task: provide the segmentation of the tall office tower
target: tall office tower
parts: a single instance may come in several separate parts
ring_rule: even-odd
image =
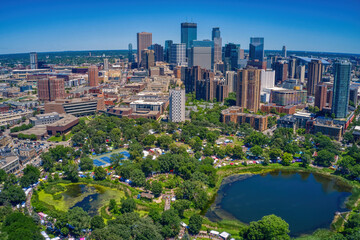
[[[273,88],[275,84],[275,71],[270,69],[264,70],[265,69],[261,69],[261,73],[260,78],[261,82],[260,91],[263,92],[265,88],[266,89],[269,88]]]
[[[262,37],[252,37],[250,38],[249,51],[249,60],[257,60],[261,62],[263,62],[264,58],[264,38]]]
[[[173,41],[171,40],[166,40],[165,43],[165,55],[164,57],[166,62],[169,63],[170,63],[171,57],[171,47],[173,43]]]
[[[128,61],[130,62],[134,62],[134,58],[133,53],[132,45],[130,42],[128,45]]]
[[[186,23],[181,23],[181,43],[185,43],[186,45],[186,49],[190,48],[193,40],[197,40],[197,25],[196,23],[192,23],[184,22]]]
[[[275,85],[280,84],[287,79],[288,73],[288,63],[287,63],[283,60],[281,60],[274,63],[273,62],[273,67],[272,67],[275,71]]]
[[[333,92],[332,107],[331,112],[335,114],[335,118],[346,118],[347,114],[348,114],[349,96],[350,83],[351,71],[351,62],[341,61],[340,62],[336,62],[334,65],[334,83]]]
[[[220,31],[219,27],[216,27],[212,29],[212,40],[214,43],[214,63],[217,63],[221,61],[222,59],[222,39],[220,35]]]
[[[98,68],[95,66],[90,66],[88,69],[88,78],[89,86],[92,87],[97,87],[99,85],[98,74]]]
[[[185,43],[175,44],[173,43],[171,46],[170,52],[171,58],[170,63],[176,66],[187,66],[186,55],[186,45]]]
[[[147,69],[149,69],[154,66],[155,66],[155,59],[154,52],[153,50],[145,49],[146,50],[142,50],[141,53],[142,58],[141,61],[141,67],[143,67]]]
[[[246,69],[238,70],[237,75],[237,84],[236,105],[249,110],[253,112],[258,112],[260,105],[260,84],[261,84],[260,80],[261,70],[259,69],[252,68]]]
[[[207,101],[211,101],[213,100],[215,95],[216,95],[216,90],[214,87],[214,73],[206,70],[202,74],[201,79],[196,81],[196,88],[195,95],[197,100],[202,100],[200,99]]]
[[[33,69],[37,69],[38,67],[38,62],[37,53],[35,52],[31,52],[30,55],[30,68]]]
[[[170,121],[173,122],[184,122],[185,120],[185,89],[180,89],[182,88],[178,87],[170,90],[169,107],[169,113]]]
[[[202,68],[209,69],[213,69],[214,46],[214,42],[208,40],[200,41],[194,40],[189,52],[189,61],[188,66],[190,67],[195,66],[199,66]]]
[[[153,50],[154,52],[155,62],[164,61],[164,50],[162,46],[158,44],[154,44],[152,45],[147,49]]]
[[[288,66],[289,70],[288,73],[289,71],[288,75],[289,73],[288,77],[292,79],[295,78],[296,70],[296,60],[295,58],[291,58],[290,60],[289,58],[289,62]]]
[[[234,71],[238,69],[240,57],[240,52],[241,54],[240,48],[240,44],[229,43],[225,45],[224,50],[224,62],[226,71]]]
[[[305,65],[300,65],[296,67],[296,79],[299,79],[301,83],[304,83],[305,79]]]
[[[201,79],[202,79],[203,71],[205,71],[198,66],[193,66],[195,67],[188,67],[184,68],[184,74],[181,75],[184,75],[184,81],[185,89],[186,93],[192,93],[196,91],[196,82]]]
[[[229,94],[231,92],[236,92],[236,83],[237,79],[236,76],[236,72],[234,71],[226,71],[226,85],[228,86],[228,90]]]
[[[307,90],[307,94],[308,96],[316,94],[315,93],[315,89],[317,84],[321,81],[322,77],[322,64],[321,60],[312,60],[308,65],[308,73]]]
[[[285,59],[287,56],[287,52],[285,44],[282,48],[282,55]]]
[[[140,66],[142,57],[141,55],[141,51],[148,48],[148,47],[152,45],[152,33],[142,32],[141,33],[137,33],[137,51],[138,63]]]
[[[225,98],[227,98],[229,94],[228,86],[225,81],[226,80],[218,80],[217,82],[216,80],[215,87],[214,85],[216,91],[215,93],[215,97],[218,102],[224,102]]]
[[[105,71],[109,70],[109,63],[108,58],[104,58],[104,70],[107,70]]]
[[[49,78],[44,78],[40,79],[37,81],[38,93],[38,99],[41,101],[53,101],[57,99],[64,99],[65,97],[65,92],[64,79],[62,78],[51,77]]]
[[[321,112],[324,108],[327,108],[331,109],[332,102],[332,98],[333,92],[332,85],[324,83],[320,83],[316,86],[315,97],[315,104],[314,106],[318,107]]]

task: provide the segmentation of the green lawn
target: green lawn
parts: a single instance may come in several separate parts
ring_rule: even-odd
[[[59,137],[53,136],[49,138],[48,141],[57,142],[63,141],[63,140],[62,136]],[[65,135],[66,136],[66,140],[64,141],[68,141],[73,135],[71,132]]]

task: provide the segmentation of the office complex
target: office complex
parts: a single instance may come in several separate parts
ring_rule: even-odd
[[[288,63],[286,61],[282,60],[274,63],[272,68],[275,70],[275,84],[280,84],[286,80],[288,75]]]
[[[260,78],[261,82],[260,91],[262,92],[265,90],[263,89],[273,88],[275,84],[275,71],[270,69],[264,70],[265,69],[261,69],[261,73]]]
[[[33,69],[38,69],[38,60],[37,53],[35,52],[31,52],[30,55],[30,68]]]
[[[165,50],[164,56],[164,60],[168,63],[170,63],[171,57],[171,47],[173,43],[173,41],[171,40],[166,40],[165,43],[165,47],[164,52]]]
[[[138,64],[140,65],[142,59],[141,52],[142,50],[147,49],[148,49],[148,47],[152,45],[152,33],[142,32],[141,33],[137,33],[137,54]]]
[[[164,61],[164,51],[163,47],[159,44],[154,44],[150,46],[149,49],[154,51],[155,62],[162,61]]]
[[[191,47],[192,42],[193,40],[197,40],[197,25],[196,23],[192,23],[184,22],[186,23],[181,23],[181,43],[183,43],[186,45],[186,49]]]
[[[281,106],[294,105],[302,104],[306,103],[307,94],[306,91],[300,90],[278,89],[273,89],[275,90],[271,90],[270,101],[270,103],[274,103]]]
[[[133,53],[132,45],[130,42],[128,45],[128,61],[130,62],[134,62],[134,58]]]
[[[89,86],[92,87],[97,87],[99,85],[98,70],[97,66],[90,66],[88,69],[88,78]]]
[[[208,69],[212,69],[213,68],[214,46],[214,42],[212,41],[193,41],[192,47],[190,49],[188,66],[190,67],[195,66],[199,66],[202,68]]]
[[[292,79],[293,78],[295,78],[296,70],[297,70],[296,67],[296,58],[291,58],[290,60],[289,58],[288,69],[288,77]]]
[[[195,92],[196,88],[196,84],[197,80],[199,80],[203,78],[203,72],[205,71],[198,66],[193,66],[195,67],[190,67],[184,68],[184,74],[183,80],[184,78],[185,89],[186,93],[190,93]]]
[[[141,63],[141,67],[146,68],[144,69],[149,69],[154,66],[155,66],[155,61],[154,52],[155,51],[146,49],[141,51],[141,58],[142,56]]]
[[[216,63],[220,62],[222,59],[222,39],[220,34],[220,30],[219,27],[216,27],[212,29],[212,40],[214,43],[214,51],[213,62]]]
[[[351,64],[350,62],[340,61],[342,62],[338,62],[334,63],[334,81],[333,92],[332,107],[331,112],[335,114],[335,118],[346,118],[347,114],[348,114],[349,96],[350,81],[351,71]]]
[[[286,46],[283,46],[282,49],[282,55],[285,59],[287,57],[287,53]]]
[[[238,70],[237,75],[237,86],[236,105],[254,112],[258,112],[260,105],[260,84],[261,84],[260,80],[261,70],[252,68],[250,69],[246,69]]]
[[[38,79],[37,83],[38,93],[38,99],[41,101],[52,101],[58,99],[63,99],[65,98],[65,94],[64,79],[62,78],[51,77],[47,78],[44,78]]]
[[[104,70],[107,71],[109,70],[109,62],[108,58],[104,58]]]
[[[264,38],[260,37],[252,37],[250,38],[249,51],[249,60],[257,60],[261,62],[263,62],[264,58]]]
[[[315,104],[314,106],[318,107],[321,112],[324,108],[331,109],[333,93],[333,86],[329,84],[325,83],[319,83],[316,88],[315,95]]]
[[[185,89],[182,89],[178,87],[170,90],[169,107],[169,117],[171,122],[184,122],[185,120]]]
[[[173,43],[171,46],[171,52],[170,54],[171,58],[170,62],[172,65],[179,66],[187,66],[186,55],[186,45],[185,43],[175,44]]]
[[[318,83],[321,81],[322,77],[322,65],[321,60],[312,60],[308,65],[308,75],[307,88],[307,92],[308,96],[316,94],[315,93],[315,89]]]
[[[238,69],[240,57],[241,57],[240,44],[229,43],[225,45],[224,50],[224,58],[225,70],[228,71],[235,71]]]

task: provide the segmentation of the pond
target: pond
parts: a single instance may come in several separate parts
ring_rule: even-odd
[[[108,204],[110,199],[115,199],[119,204],[121,198],[125,196],[124,192],[116,189],[103,186],[95,184],[90,184],[79,183],[75,184],[64,184],[65,191],[61,192],[62,198],[59,200],[55,200],[51,194],[45,193],[43,189],[39,194],[39,200],[43,201],[55,207],[57,210],[66,211],[74,207],[80,207],[84,209],[91,216],[98,215],[101,208],[107,204]]]
[[[206,213],[206,216],[213,221],[218,221],[222,219],[235,219],[245,223],[259,220],[266,215],[274,214],[284,219],[290,226],[290,234],[293,236],[298,236],[302,234],[309,234],[319,228],[329,228],[336,212],[340,212],[347,211],[345,204],[346,199],[351,195],[351,187],[342,184],[338,179],[317,174],[275,171],[270,173],[259,175],[236,175],[224,179],[214,202]]]

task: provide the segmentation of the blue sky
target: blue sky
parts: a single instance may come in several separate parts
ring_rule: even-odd
[[[299,50],[354,53],[360,53],[360,0],[343,0],[339,1],[331,0],[222,0],[193,1],[185,0],[180,1],[164,0],[125,0],[112,1],[102,0],[71,0],[15,0],[7,1],[3,0],[0,6],[0,54],[11,53],[78,50],[96,50],[127,49],[128,43],[132,43],[136,49],[136,32],[146,31],[153,33],[153,42],[163,44],[165,40],[170,39],[176,42],[180,42],[180,23],[186,21],[193,21],[198,23],[198,40],[211,38],[211,27],[220,27],[223,43],[232,42],[241,44],[242,48],[248,49],[249,40],[251,36],[265,36],[265,50],[281,49],[284,44],[288,50]]]

